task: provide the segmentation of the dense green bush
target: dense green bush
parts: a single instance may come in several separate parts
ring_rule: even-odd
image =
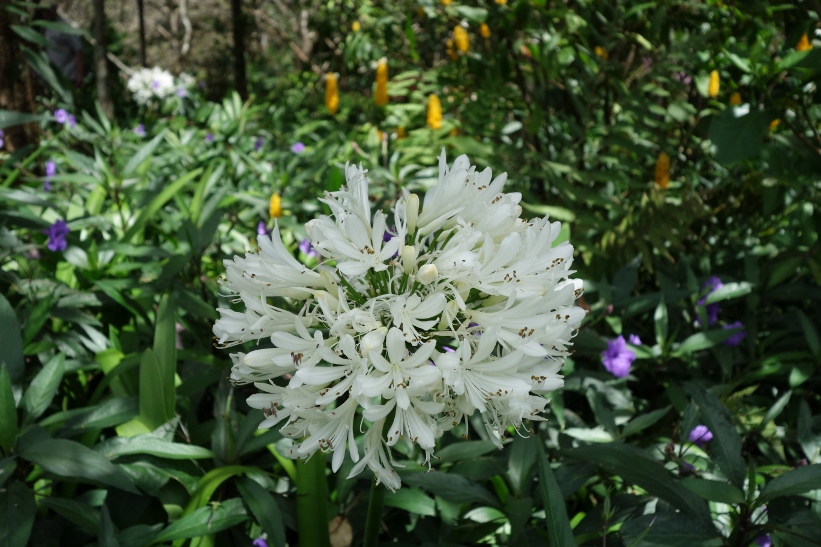
[[[0,129],[33,119],[43,130],[35,148],[0,155],[0,450],[0,545],[141,545],[157,544],[246,545],[264,533],[272,545],[307,543],[306,528],[337,514],[332,533],[343,545],[362,542],[371,475],[346,480],[349,463],[321,485],[309,483],[324,461],[292,462],[279,431],[256,431],[262,415],[244,402],[254,389],[229,383],[229,354],[211,345],[215,308],[232,306],[218,288],[223,260],[256,248],[256,238],[276,221],[293,256],[313,267],[302,225],[325,208],[317,198],[342,186],[346,161],[369,168],[374,208],[389,208],[404,189],[422,192],[435,181],[437,154],[469,154],[473,163],[510,173],[509,191],[522,192],[524,216],[550,215],[567,225],[589,312],[565,366],[566,388],[552,395],[551,414],[527,439],[512,434],[499,452],[474,423],[470,440],[446,434],[432,473],[419,470],[417,448],[396,445],[406,487],[385,497],[383,541],[412,544],[730,545],[817,545],[821,532],[821,384],[821,289],[818,77],[821,73],[821,47],[811,48],[818,17],[809,1],[784,6],[756,0],[737,6],[713,2],[429,2],[327,2],[313,6],[311,24],[321,36],[311,61],[323,72],[253,70],[251,101],[230,93],[222,102],[207,101],[194,87],[187,96],[138,107],[136,115],[108,121],[100,112],[74,112],[66,97],[34,117],[0,111]],[[376,62],[389,61],[388,105],[376,106],[372,97]],[[325,105],[326,74],[339,73],[339,109],[333,116]],[[296,508],[304,488],[321,500],[306,525]],[[442,101],[441,127],[429,127],[427,105],[431,93]],[[453,34],[456,25],[465,25],[470,46],[461,52]],[[712,440],[689,438],[699,424],[710,429]],[[75,115],[76,125],[54,112],[60,107]]]

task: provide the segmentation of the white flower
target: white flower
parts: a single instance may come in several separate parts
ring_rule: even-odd
[[[174,77],[167,71],[158,67],[151,68],[142,68],[134,72],[130,77],[127,83],[128,90],[131,91],[135,102],[142,105],[147,105],[154,101],[160,101],[172,95],[180,89],[189,88],[194,79],[184,73],[180,75],[179,83],[175,83]]]
[[[217,344],[224,347],[253,341],[267,346],[232,355],[231,381],[242,383],[254,382],[261,392],[248,398],[250,407],[262,409],[265,416],[260,428],[281,424],[282,435],[298,440],[288,453],[294,457],[311,457],[316,451],[333,452],[333,470],[339,469],[347,453],[355,463],[350,477],[370,467],[379,482],[394,490],[402,485],[389,448],[401,441],[417,445],[424,454],[417,457],[429,463],[438,437],[454,427],[463,427],[467,437],[467,417],[479,413],[490,437],[500,446],[507,427],[530,431],[529,421],[541,420],[548,401],[543,395],[564,385],[560,371],[585,312],[573,304],[581,294],[581,282],[570,278],[573,249],[568,243],[555,244],[562,226],[545,218],[522,220],[519,193],[502,193],[506,175],[493,178],[489,168],[479,173],[463,155],[449,168],[442,153],[438,184],[429,190],[420,209],[418,196],[405,192],[395,203],[392,219],[381,211],[371,212],[366,170],[353,166],[346,166],[346,186],[323,197],[333,216],[321,216],[305,224],[312,246],[324,256],[318,272],[303,265],[283,246],[276,228],[270,239],[260,238],[260,251],[226,261],[225,288],[246,306],[244,312],[222,307],[214,331]],[[365,430],[364,453],[360,456],[354,435]]]

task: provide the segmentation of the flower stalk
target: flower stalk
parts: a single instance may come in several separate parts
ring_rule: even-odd
[[[330,538],[327,514],[326,462],[323,453],[317,453],[296,468],[297,520],[300,544],[322,547],[330,547]]]

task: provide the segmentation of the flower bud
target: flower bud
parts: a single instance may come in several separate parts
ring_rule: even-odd
[[[360,343],[360,352],[362,356],[366,356],[373,351],[381,352],[386,335],[388,331],[387,327],[380,327],[370,332],[361,338]]]
[[[402,263],[405,273],[411,273],[415,265],[415,261],[417,256],[417,251],[415,247],[411,245],[405,245],[402,251]]]
[[[426,264],[420,268],[416,278],[419,282],[426,285],[430,284],[434,282],[438,279],[438,270],[435,264]]]
[[[415,194],[410,194],[407,201],[406,206],[407,225],[408,233],[413,234],[416,230],[419,212],[419,197]]]

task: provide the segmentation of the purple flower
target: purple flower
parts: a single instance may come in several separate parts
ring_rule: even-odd
[[[642,345],[642,342],[639,336],[634,334],[630,334],[628,337],[628,342],[633,345],[638,346]]]
[[[631,366],[636,357],[635,353],[626,347],[626,343],[623,336],[619,336],[618,338],[607,341],[608,349],[601,353],[603,365],[609,372],[618,378],[626,377],[630,372]]]
[[[265,141],[263,137],[258,137],[255,142],[254,147],[254,151],[257,152],[261,149],[264,144]]]
[[[51,178],[55,176],[56,172],[56,164],[52,161],[47,161],[45,167],[45,172],[44,191],[51,191]]]
[[[182,98],[183,98],[187,96],[187,90],[183,87],[179,87],[176,91],[176,93],[177,97]]]
[[[260,236],[265,236],[270,234],[271,232],[264,221],[260,221],[257,226],[257,235]]]
[[[209,133],[206,134],[205,139],[204,139],[206,143],[211,143],[213,140],[213,134],[209,132]]]
[[[69,230],[65,221],[61,220],[57,220],[54,224],[49,227],[49,229],[43,231],[49,238],[47,246],[50,251],[64,251],[67,246],[66,236],[68,235]]]
[[[306,147],[304,143],[298,141],[291,146],[291,151],[296,154],[300,154],[304,151]]]
[[[53,112],[53,115],[56,121],[61,124],[65,124],[68,120],[68,112],[64,109],[60,108]]]
[[[697,302],[697,306],[700,307],[705,306],[705,303],[709,295],[720,288],[724,286],[720,279],[715,276],[711,276],[705,283],[702,288],[703,291],[707,291],[701,299]],[[714,325],[718,320],[719,305],[714,303],[706,305],[706,312],[708,320],[708,326]],[[701,319],[697,316],[697,322],[701,325]]]
[[[263,536],[255,539],[252,544],[253,547],[268,547],[267,539]]]
[[[160,87],[161,83],[158,79],[154,79],[152,82],[152,88],[156,90],[157,89]]]
[[[309,258],[319,258],[320,254],[314,249],[309,239],[305,238],[300,242],[299,246],[299,250]]]
[[[689,433],[689,440],[697,445],[697,446],[702,447],[706,443],[712,440],[713,436],[712,432],[704,425],[698,425]]]
[[[674,79],[683,83],[686,85],[690,84],[692,80],[692,77],[688,75],[684,72],[683,71],[677,73],[673,75]]]
[[[133,131],[137,136],[141,137],[145,137],[146,135],[144,124],[140,123],[138,126],[133,129]]]
[[[4,132],[1,128],[0,130],[0,147],[1,149],[4,145]]]
[[[74,115],[72,114],[68,114],[67,119],[67,124],[70,129],[76,125],[76,120]]]
[[[735,347],[739,345],[741,341],[745,338],[746,334],[743,323],[740,321],[736,321],[729,324],[727,324],[722,327],[726,330],[729,330],[741,328],[742,329],[725,340],[723,342],[724,345]]]
[[[765,535],[760,537],[755,540],[755,544],[759,547],[771,547],[772,543],[771,537],[769,535]]]

